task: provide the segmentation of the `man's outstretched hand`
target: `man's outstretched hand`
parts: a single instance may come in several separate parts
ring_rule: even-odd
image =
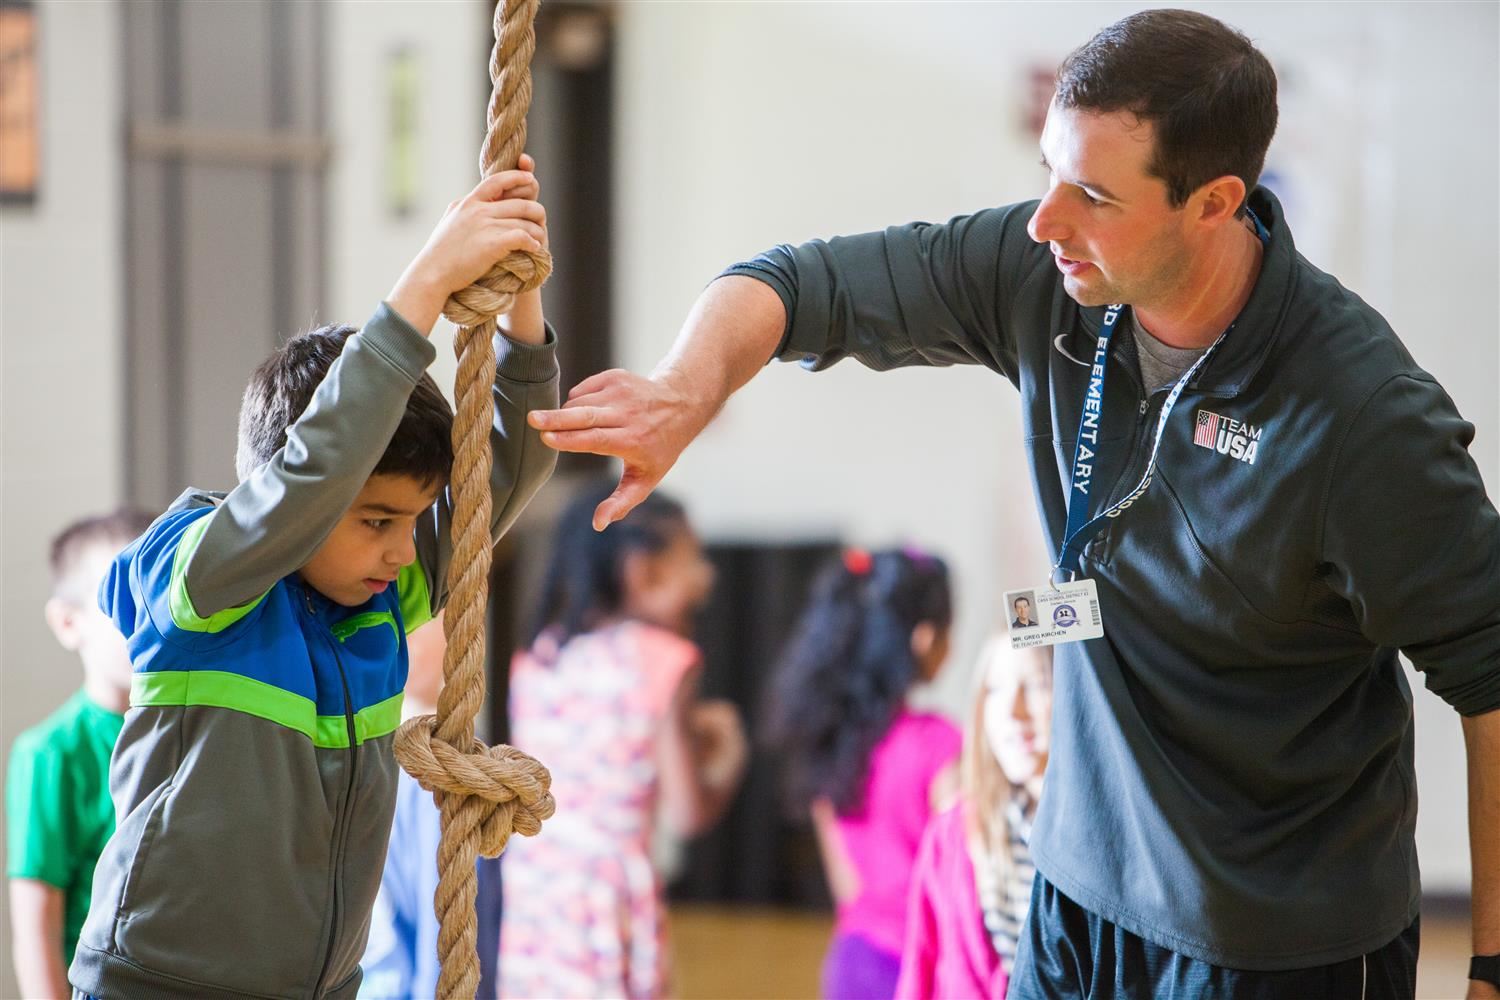
[[[619,486],[596,510],[592,523],[597,531],[624,517],[656,488],[684,450],[708,422],[717,406],[710,408],[676,386],[680,377],[669,371],[648,378],[616,368],[593,375],[573,388],[561,409],[532,411],[528,416],[529,425],[542,431],[542,442],[560,451],[600,454],[621,459],[625,466]]]

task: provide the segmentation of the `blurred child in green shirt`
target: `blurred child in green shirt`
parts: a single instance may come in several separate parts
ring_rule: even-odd
[[[72,992],[65,975],[88,911],[95,864],[116,823],[108,783],[111,754],[128,706],[132,670],[123,635],[99,608],[97,590],[115,554],[149,526],[148,514],[124,510],[72,523],[51,544],[52,595],[45,607],[45,618],[61,646],[78,654],[84,669],[83,687],[47,718],[15,739],[10,758],[6,792],[9,888],[15,970],[22,996],[33,998],[69,997]]]

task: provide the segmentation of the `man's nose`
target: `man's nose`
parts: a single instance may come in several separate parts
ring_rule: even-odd
[[[1043,197],[1027,226],[1028,233],[1034,241],[1041,243],[1064,242],[1073,235],[1062,216],[1057,196],[1058,187],[1052,187]]]

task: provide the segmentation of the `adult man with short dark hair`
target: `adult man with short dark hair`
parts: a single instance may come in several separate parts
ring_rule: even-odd
[[[1031,848],[1039,872],[1012,996],[1411,997],[1418,935],[1412,709],[1398,649],[1462,715],[1469,759],[1475,955],[1500,955],[1500,520],[1466,451],[1474,432],[1375,311],[1298,255],[1279,201],[1256,183],[1276,122],[1276,82],[1269,63],[1240,33],[1200,13],[1149,10],[1107,27],[1065,62],[1040,143],[1052,180],[1043,198],[951,220],[772,250],[730,270],[701,295],[672,351],[650,378],[608,371],[579,384],[564,410],[531,415],[549,445],[622,457],[622,485],[595,516],[602,528],[652,489],[727,398],[774,355],[820,369],[850,355],[877,371],[905,365],[985,364],[1019,386],[1031,474],[1058,573],[1096,587],[1105,636],[1058,647],[1058,727]],[[1477,962],[1470,997],[1500,997],[1500,978]]]
[[[1012,603],[1015,616],[1011,624],[1012,628],[1034,627],[1037,623],[1030,617],[1031,603],[1026,596],[1017,596]]]

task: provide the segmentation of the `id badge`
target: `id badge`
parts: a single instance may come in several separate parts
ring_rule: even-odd
[[[1006,592],[1005,598],[1009,624],[1008,632],[1012,649],[1016,650],[1103,637],[1104,632],[1096,585],[1093,580],[1085,578],[1057,586],[1047,583],[1025,590]]]

